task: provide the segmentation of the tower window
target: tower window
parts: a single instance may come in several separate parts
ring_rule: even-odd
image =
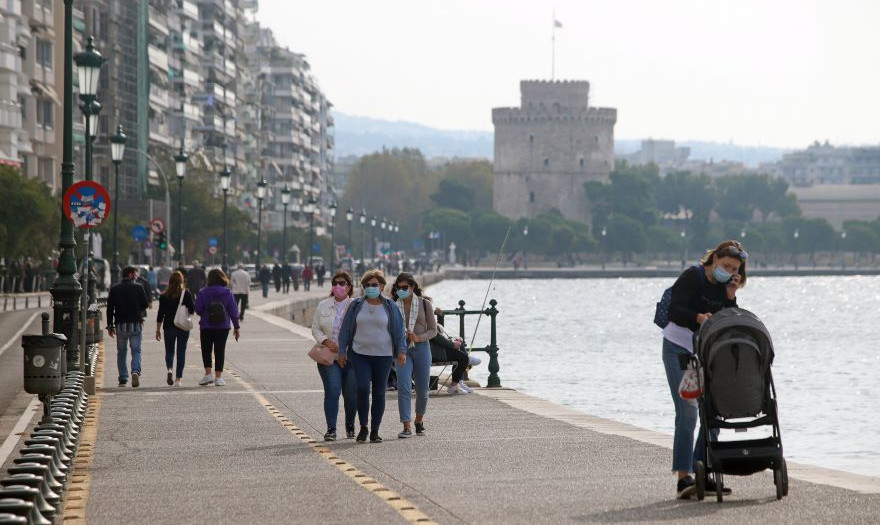
[[[579,162],[580,167],[582,167],[583,168],[585,164],[585,159],[582,157],[580,157]]]
[[[529,195],[529,201],[530,203],[534,203],[535,201],[535,196],[534,192],[530,192]]]
[[[543,164],[545,165],[543,166],[549,166],[550,164],[550,159],[548,158],[544,158]]]
[[[534,136],[535,135],[531,134],[529,136],[529,142],[532,143],[534,142]]]

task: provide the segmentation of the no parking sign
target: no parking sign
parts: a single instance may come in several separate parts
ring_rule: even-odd
[[[62,205],[64,213],[73,223],[77,228],[91,228],[99,226],[110,213],[110,198],[108,192],[98,183],[94,181],[81,181],[70,186],[63,196]]]

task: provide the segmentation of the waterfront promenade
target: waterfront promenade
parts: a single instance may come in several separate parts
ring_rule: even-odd
[[[470,396],[433,395],[426,418],[427,436],[398,441],[396,396],[390,392],[382,433],[385,443],[358,445],[346,439],[325,445],[321,384],[313,362],[305,354],[312,344],[309,330],[270,314],[286,302],[274,293],[267,302],[254,293],[254,302],[262,312],[249,312],[243,325],[241,342],[228,344],[227,387],[196,386],[202,374],[197,331],[192,334],[183,389],[166,386],[162,344],[145,339],[143,384],[137,389],[117,387],[112,339],[107,338],[111,359],[105,361],[69,496],[64,523],[116,524],[121,523],[447,523],[705,523],[875,523],[880,511],[880,480],[843,475],[836,479],[823,478],[851,489],[807,481],[830,473],[791,465],[791,495],[778,502],[769,472],[746,478],[728,477],[734,493],[723,502],[674,501],[668,437],[584,415],[508,390],[481,390]]]

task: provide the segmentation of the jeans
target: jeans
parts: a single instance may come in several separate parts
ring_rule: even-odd
[[[238,306],[239,314],[239,320],[244,320],[244,313],[248,306],[248,302],[249,296],[248,294],[234,294],[234,297]]]
[[[695,461],[701,461],[705,463],[705,438],[701,427],[696,444],[694,448],[694,430],[698,421],[698,405],[696,401],[682,399],[679,395],[678,390],[684,371],[681,367],[679,356],[692,354],[687,350],[663,338],[663,348],[662,357],[670,390],[675,407],[675,428],[673,446],[673,471],[693,472],[693,465]]]
[[[339,407],[340,392],[344,400],[345,424],[347,430],[354,427],[357,408],[357,385],[355,374],[350,367],[341,368],[337,361],[328,366],[317,363],[318,370],[324,387],[324,412],[328,430],[335,429]]]
[[[127,364],[127,355],[129,344],[131,348],[131,371],[140,375],[141,371],[141,356],[142,334],[142,327],[141,323],[120,323],[116,328],[118,378],[120,383],[127,383],[129,375]]]
[[[416,395],[416,415],[424,415],[427,407],[429,386],[431,359],[430,346],[428,342],[420,342],[407,349],[407,358],[405,364],[401,366],[398,361],[394,363],[397,375],[397,383],[398,405],[401,423],[412,422],[411,405],[411,396],[412,384],[415,383]]]
[[[215,358],[214,370],[221,373],[223,370],[225,355],[225,348],[230,329],[202,329],[200,332],[200,339],[204,368],[211,368],[212,364],[212,351]]]
[[[269,287],[269,283],[267,282],[263,282],[261,283],[262,289],[262,294],[264,298],[268,298]]]
[[[182,378],[185,362],[187,344],[190,333],[189,331],[180,329],[175,326],[164,329],[165,356],[166,368],[171,371],[174,362],[175,352],[175,342],[176,344],[176,355],[177,359],[176,374],[177,379]]]
[[[387,379],[391,369],[393,356],[376,356],[362,355],[352,351],[350,355],[350,360],[348,366],[352,366],[354,371],[357,385],[357,408],[360,424],[366,427],[370,415],[371,430],[377,433],[385,410],[386,388]],[[372,391],[372,407],[370,396]]]

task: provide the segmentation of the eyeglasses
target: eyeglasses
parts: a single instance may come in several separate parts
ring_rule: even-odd
[[[365,287],[379,287],[381,283],[377,282],[369,282],[365,284]]]
[[[409,290],[410,288],[410,286],[408,285],[398,285],[397,288],[401,290]]]
[[[332,285],[345,286],[347,286],[349,283],[347,281],[343,280],[332,281]]]
[[[748,253],[744,250],[739,249],[735,246],[729,246],[717,252],[717,256],[720,257],[728,256],[738,258],[743,261],[748,261]]]

